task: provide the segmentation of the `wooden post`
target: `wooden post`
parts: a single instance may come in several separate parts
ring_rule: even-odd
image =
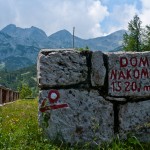
[[[2,89],[2,103],[6,103],[6,90],[4,89]]]
[[[15,92],[13,90],[13,101],[15,101]]]
[[[6,89],[6,103],[9,102],[9,91],[10,90]]]
[[[16,102],[17,97],[16,96],[16,92],[14,92],[14,97]]]
[[[75,27],[73,27],[73,49],[74,47],[74,39]]]
[[[12,103],[13,99],[13,91],[10,91],[10,100]]]
[[[2,104],[14,101],[19,99],[19,92],[15,91],[12,90],[4,87],[0,86],[0,104]]]

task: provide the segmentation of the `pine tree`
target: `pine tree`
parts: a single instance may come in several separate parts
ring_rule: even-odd
[[[131,20],[128,24],[128,29],[129,33],[125,33],[124,35],[123,44],[123,49],[126,51],[138,51],[136,52],[142,51],[141,47],[142,43],[141,42],[142,30],[141,25],[142,23],[140,19],[136,14],[133,19],[134,20]]]
[[[144,29],[143,40],[143,46],[142,44],[143,48],[142,46],[143,51],[150,51],[150,26],[148,25],[147,24],[145,31]]]

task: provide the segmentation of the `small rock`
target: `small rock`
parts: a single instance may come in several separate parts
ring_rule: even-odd
[[[126,98],[119,98],[107,96],[106,99],[112,101],[118,101],[122,102],[126,101]]]

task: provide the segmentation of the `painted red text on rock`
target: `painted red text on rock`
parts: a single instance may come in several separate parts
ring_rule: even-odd
[[[130,65],[133,67],[144,67],[142,66],[147,67],[149,66],[149,62],[147,57],[142,57],[139,59],[136,57],[129,58],[123,57],[121,57],[120,60],[120,67],[126,67]]]
[[[133,57],[129,58],[125,57],[120,57],[119,60],[119,69],[114,69],[110,70],[109,79],[111,82],[112,91],[115,92],[122,92],[120,91],[128,92],[132,91],[133,92],[141,92],[142,90],[145,91],[150,91],[150,86],[145,85],[141,85],[141,80],[149,80],[150,78],[150,71],[149,66],[150,68],[150,63],[147,57],[139,57],[141,58]]]

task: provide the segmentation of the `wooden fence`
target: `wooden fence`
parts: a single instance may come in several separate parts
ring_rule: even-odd
[[[19,92],[15,91],[14,91],[11,89],[4,87],[0,85],[0,104],[2,104],[15,101],[15,100],[19,99]]]

